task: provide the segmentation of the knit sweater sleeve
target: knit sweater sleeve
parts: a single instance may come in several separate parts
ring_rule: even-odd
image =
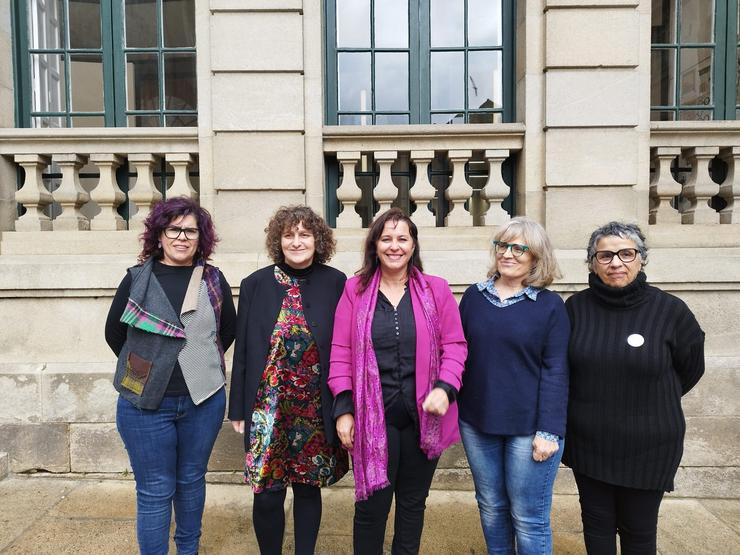
[[[564,438],[566,424],[569,381],[568,356],[568,345],[570,334],[570,324],[566,308],[560,299],[556,298],[548,323],[548,330],[542,353],[542,366],[539,386],[537,424],[537,430],[545,431]]]
[[[682,311],[676,324],[674,341],[671,347],[671,354],[674,368],[681,384],[682,395],[688,393],[697,383],[705,371],[704,348],[705,335],[693,314],[687,306],[681,301]]]

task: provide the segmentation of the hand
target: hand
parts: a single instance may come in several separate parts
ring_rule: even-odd
[[[348,450],[352,450],[354,442],[355,433],[354,424],[354,417],[352,413],[347,413],[338,417],[336,423],[336,428],[338,436],[343,447]]]
[[[560,449],[557,442],[547,440],[536,435],[532,443],[533,448],[532,457],[535,462],[544,462]]]
[[[242,434],[244,434],[245,430],[245,421],[243,420],[238,420],[236,421],[231,421],[232,426],[235,432]]]
[[[446,391],[441,388],[437,387],[432,389],[422,404],[422,409],[429,414],[440,416],[444,416],[449,408],[449,400]]]

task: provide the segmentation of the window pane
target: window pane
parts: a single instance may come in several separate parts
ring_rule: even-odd
[[[712,105],[712,89],[711,76],[713,50],[708,48],[683,48],[681,52],[681,59],[680,63],[681,71],[681,94],[680,101],[681,105]]]
[[[679,112],[679,119],[683,121],[708,121],[713,119],[713,110],[683,110]]]
[[[165,89],[165,110],[184,110],[197,108],[196,69],[196,53],[174,53],[164,55]]]
[[[651,42],[654,44],[672,44],[676,43],[676,28],[675,24],[676,20],[676,0],[652,0],[652,10],[651,14],[652,20],[652,24]]]
[[[94,54],[70,54],[70,79],[72,100],[71,111],[104,111],[103,87],[104,89],[102,55]]]
[[[464,123],[464,115],[460,113],[455,114],[431,114],[431,124],[459,124]]]
[[[134,54],[127,54],[126,59],[127,110],[133,110],[156,110],[160,109],[158,73],[158,55],[154,53],[138,53]]]
[[[374,17],[375,47],[382,48],[408,48],[408,4],[407,0],[375,0],[374,5]]]
[[[47,49],[60,48],[65,47],[62,40],[63,18],[62,0],[47,0],[44,2],[32,1],[29,10],[29,22],[30,42],[31,48]]]
[[[739,103],[740,101],[740,61],[739,64],[738,70],[736,73],[736,100],[737,98]],[[737,50],[738,60],[740,60],[740,48],[738,49]],[[740,14],[740,9],[739,12]]]
[[[408,55],[404,53],[376,53],[375,58],[375,110],[408,110]]]
[[[431,47],[457,46],[464,46],[464,0],[431,0]]]
[[[55,112],[66,111],[66,92],[64,62],[64,54],[31,54],[32,88],[32,112]]]
[[[158,45],[157,34],[157,11],[156,0],[126,0],[125,11],[126,37],[126,46],[131,47],[155,47]]]
[[[159,116],[155,115],[149,115],[139,116],[129,115],[127,119],[128,121],[128,127],[160,127],[160,120]]]
[[[371,73],[370,69],[371,59],[370,53],[338,53],[338,84],[339,110],[352,110],[367,111],[372,109],[371,102]]]
[[[502,15],[501,0],[468,0],[468,44],[471,46],[496,46],[502,44]]]
[[[69,0],[69,26],[70,48],[101,48],[101,30],[100,7],[100,0]]]
[[[657,49],[651,51],[651,106],[673,106],[675,103],[675,50],[671,49]]]
[[[197,114],[183,114],[181,115],[169,115],[165,117],[166,123],[166,127],[197,127]]]
[[[462,109],[464,105],[464,52],[431,52],[431,106],[432,110],[445,109]]]
[[[370,0],[336,0],[336,31],[337,47],[341,48],[346,47],[370,47]]]
[[[467,81],[468,91],[468,103],[469,109],[484,108],[503,108],[502,87],[502,53],[498,51],[473,51],[468,54],[468,65],[469,77]]]
[[[653,110],[655,111],[651,111],[651,121],[673,121],[675,118],[675,111],[657,111]]]
[[[501,123],[503,120],[502,113],[498,112],[474,112],[468,114],[468,123],[474,124],[479,123]]]
[[[404,114],[380,114],[376,116],[375,123],[379,125],[388,124],[398,124],[403,125],[409,123],[409,116]]]
[[[77,128],[84,127],[105,127],[105,121],[103,116],[78,116],[71,118],[73,127]]]
[[[715,9],[713,0],[681,0],[681,43],[713,43],[714,15]]]
[[[343,114],[339,116],[339,125],[368,125],[372,124],[372,116],[363,114],[364,115],[350,114]]]
[[[195,0],[163,0],[162,6],[163,12],[164,47],[195,47]]]

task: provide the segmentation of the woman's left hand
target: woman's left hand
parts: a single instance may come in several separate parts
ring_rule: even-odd
[[[548,459],[559,450],[559,446],[557,442],[547,440],[538,436],[536,434],[532,443],[533,448],[532,457],[535,462],[542,462]]]
[[[433,415],[444,416],[449,408],[449,400],[447,394],[444,389],[438,387],[433,389],[432,389],[422,404],[422,408],[424,411]]]

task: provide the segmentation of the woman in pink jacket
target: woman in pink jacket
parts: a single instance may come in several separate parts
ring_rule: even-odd
[[[382,554],[387,519],[394,494],[396,502],[393,554],[418,554],[424,518],[425,502],[439,457],[445,448],[459,440],[455,399],[460,388],[467,348],[456,303],[447,283],[441,278],[423,274],[416,226],[401,210],[394,208],[378,216],[369,229],[365,243],[363,267],[346,284],[336,311],[328,383],[335,398],[334,412],[339,440],[352,454],[356,497],[353,537],[355,554]]]

